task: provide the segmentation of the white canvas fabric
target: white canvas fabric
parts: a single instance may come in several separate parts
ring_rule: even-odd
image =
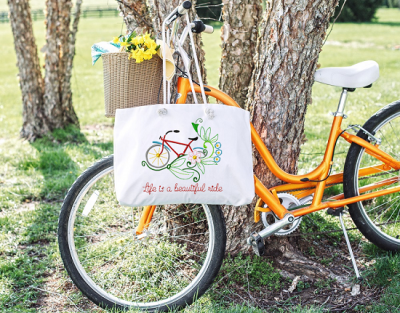
[[[243,109],[215,104],[173,104],[169,105],[155,105],[116,110],[114,136],[114,168],[117,199],[122,205],[133,206],[192,203],[242,205],[251,203],[255,195],[252,162],[252,155],[249,113]],[[169,142],[162,144],[164,136]]]

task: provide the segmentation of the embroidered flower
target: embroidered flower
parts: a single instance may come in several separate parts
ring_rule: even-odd
[[[201,158],[201,153],[197,151],[192,151],[194,152],[189,152],[188,155],[188,161],[192,162],[190,163],[193,164],[200,163],[201,161],[200,156]]]
[[[215,151],[216,156],[217,155],[218,156],[222,155],[222,150],[218,149]]]
[[[220,162],[220,158],[221,157],[217,156],[213,158],[215,159],[214,160],[216,163]]]
[[[215,146],[217,149],[221,148],[221,143],[219,142],[218,141],[215,145]]]

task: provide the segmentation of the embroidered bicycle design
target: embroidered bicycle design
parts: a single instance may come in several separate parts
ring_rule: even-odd
[[[206,166],[211,165],[216,165],[220,162],[222,153],[221,144],[218,140],[218,133],[211,138],[211,129],[209,126],[206,130],[203,126],[198,125],[204,121],[200,118],[192,125],[198,136],[193,138],[188,138],[189,143],[184,143],[170,140],[166,138],[169,133],[179,133],[179,130],[171,130],[165,133],[165,135],[158,138],[162,141],[153,141],[153,145],[148,148],[145,155],[146,161],[142,161],[142,166],[146,166],[153,171],[161,171],[167,169],[175,176],[180,179],[187,180],[193,178],[194,183],[200,180],[201,174],[205,174]],[[203,142],[202,146],[192,148],[191,143],[198,141],[199,137]],[[177,152],[172,145],[178,145],[184,148],[182,152]],[[170,162],[171,156],[173,156],[173,161]]]

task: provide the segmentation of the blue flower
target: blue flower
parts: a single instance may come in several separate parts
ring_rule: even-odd
[[[216,156],[217,155],[218,156],[222,155],[222,150],[218,149],[215,151]]]
[[[220,162],[220,158],[221,157],[217,156],[213,158],[215,159],[214,160],[216,163]]]
[[[221,146],[221,143],[219,142],[218,141],[215,145],[215,146],[218,150]]]

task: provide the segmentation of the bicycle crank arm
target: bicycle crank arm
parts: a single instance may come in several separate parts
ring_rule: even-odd
[[[253,233],[247,240],[247,243],[252,246],[254,246],[258,240],[271,236],[282,228],[294,222],[295,220],[294,216],[291,214],[286,214],[284,218],[274,223],[261,231],[257,233]]]

